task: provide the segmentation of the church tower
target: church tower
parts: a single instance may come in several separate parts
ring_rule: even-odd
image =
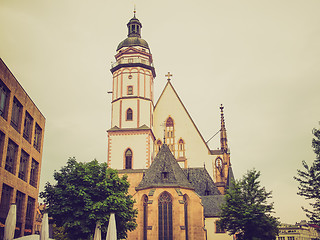
[[[230,161],[230,149],[228,148],[227,141],[227,136],[224,117],[224,113],[223,111],[224,107],[221,105],[220,109],[221,111],[221,119],[220,140],[220,146],[219,155],[215,160],[215,181],[216,185],[221,193],[225,195],[226,188],[228,188],[231,183],[231,179],[233,178],[233,174]]]
[[[153,65],[152,55],[147,42],[141,38],[141,31],[142,25],[136,17],[134,11],[134,16],[127,25],[128,29],[128,33],[127,38],[118,45],[115,56],[116,62],[112,64],[111,71],[113,78],[112,96],[111,127],[108,131],[108,151],[107,160],[108,166],[117,169],[139,169],[148,168],[152,162],[154,141],[153,126],[154,94],[154,79],[156,75]]]

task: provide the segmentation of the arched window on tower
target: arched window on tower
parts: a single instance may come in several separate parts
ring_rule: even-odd
[[[185,154],[185,143],[183,139],[181,137],[178,142],[177,157],[177,161],[179,164],[181,168],[187,168],[187,160]]]
[[[159,152],[162,145],[162,142],[159,138],[156,142],[155,151],[155,155]]]
[[[143,240],[147,240],[147,234],[148,218],[148,197],[145,195],[144,194],[143,201]]]
[[[173,154],[174,155],[175,155],[175,151],[174,144],[175,144],[174,139],[174,122],[172,118],[171,117],[167,117],[169,118],[166,121],[165,135],[166,137],[166,143]]]
[[[132,169],[132,153],[131,149],[127,149],[125,153],[125,169]]]
[[[126,112],[126,120],[128,121],[132,121],[133,119],[133,112],[131,108],[128,108]]]
[[[185,195],[183,196],[184,204],[184,214],[185,230],[185,234],[186,240],[190,239],[189,238],[188,225],[188,200],[187,195]]]
[[[158,231],[159,236],[159,240],[172,240],[173,238],[173,233],[172,228],[173,230],[172,217],[172,200],[170,196],[167,192],[165,192],[160,195],[158,203],[158,221],[159,233]]]
[[[178,158],[185,158],[185,143],[183,139],[181,137],[178,142]]]

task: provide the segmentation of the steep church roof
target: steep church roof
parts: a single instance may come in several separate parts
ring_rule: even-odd
[[[183,170],[189,181],[194,188],[196,193],[201,196],[215,195],[219,195],[221,194],[217,187],[215,186],[214,182],[209,174],[205,168],[186,168],[188,169],[183,169]]]
[[[163,144],[160,149],[158,153],[150,167],[146,170],[145,175],[140,183],[136,188],[136,190],[139,190],[147,188],[156,187],[179,187],[183,188],[194,189],[188,180],[185,174],[181,168],[172,154],[169,148],[166,144]]]
[[[220,208],[224,201],[224,195],[212,195],[208,196],[202,196],[201,199],[204,209],[204,216],[207,217],[219,217],[221,212],[221,210]]]

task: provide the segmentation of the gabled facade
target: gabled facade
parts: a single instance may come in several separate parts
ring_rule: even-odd
[[[116,61],[111,67],[113,77],[111,127],[108,131],[108,166],[117,169],[120,175],[127,175],[130,183],[129,192],[136,201],[135,206],[138,210],[137,229],[128,233],[128,239],[157,239],[161,240],[170,239],[200,239],[233,239],[217,227],[221,205],[225,191],[233,177],[224,118],[223,107],[220,108],[221,112],[220,148],[212,151],[208,146],[173,86],[169,77],[165,87],[155,106],[153,85],[156,74],[153,66],[151,53],[148,43],[140,37],[142,25],[135,15],[128,23],[128,37],[117,46]]]

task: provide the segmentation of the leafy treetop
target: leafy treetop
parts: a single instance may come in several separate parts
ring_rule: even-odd
[[[315,224],[320,225],[320,129],[313,129],[314,137],[312,141],[312,146],[314,151],[316,155],[316,158],[310,167],[304,160],[302,163],[304,170],[298,170],[298,176],[293,178],[299,182],[298,195],[305,197],[307,199],[314,201],[310,203],[312,210],[304,208],[303,209],[306,213],[307,217],[311,220],[311,222]]]
[[[59,172],[54,171],[54,178],[57,182],[54,186],[47,182],[44,191],[40,193],[40,196],[48,206],[47,210],[57,227],[62,227],[69,239],[90,239],[94,232],[97,220],[101,225],[101,230],[106,233],[111,212],[115,212],[117,228],[118,239],[126,238],[127,232],[136,229],[136,224],[135,219],[137,214],[137,210],[133,208],[134,201],[128,193],[129,184],[126,175],[120,178],[115,170],[108,168],[106,163],[100,163],[96,160],[86,163],[77,162],[75,158],[69,158],[66,166],[62,167]]]
[[[279,223],[277,219],[271,215],[273,208],[273,203],[268,203],[267,201],[271,196],[271,192],[266,192],[265,188],[260,186],[260,182],[258,179],[260,176],[260,172],[255,170],[250,170],[244,175],[242,179],[235,181],[227,191],[224,204],[222,204],[221,211],[220,226],[228,231],[230,235],[237,234],[237,239],[244,240],[255,240],[253,239],[270,240],[275,239],[278,234],[278,227]]]

